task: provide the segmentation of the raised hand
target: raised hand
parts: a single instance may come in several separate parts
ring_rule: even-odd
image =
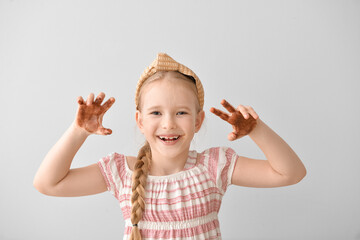
[[[218,109],[212,107],[210,110],[213,113],[231,124],[233,128],[233,132],[229,133],[228,138],[231,141],[235,140],[247,135],[255,128],[257,124],[257,120],[259,117],[253,109],[252,107],[248,106],[239,105],[237,109],[236,109],[225,100],[224,99],[220,102],[230,113],[226,113]]]
[[[88,134],[110,135],[113,131],[111,129],[105,128],[102,125],[103,116],[108,109],[112,106],[115,101],[116,100],[112,97],[109,99],[102,105],[101,104],[105,97],[105,93],[101,92],[94,101],[94,94],[90,93],[85,103],[83,99],[80,95],[77,99],[78,104],[79,104],[76,116],[75,123],[78,127],[82,128],[87,131]]]

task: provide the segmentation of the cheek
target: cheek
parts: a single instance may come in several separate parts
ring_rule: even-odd
[[[146,126],[146,131],[150,132],[155,130],[156,129],[158,125],[158,121],[154,121],[154,119],[144,119],[144,126]]]
[[[187,119],[185,120],[184,118],[183,125],[183,126],[192,131],[195,131],[195,119],[191,118],[192,119]]]

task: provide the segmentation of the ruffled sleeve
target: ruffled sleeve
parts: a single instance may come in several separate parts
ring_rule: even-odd
[[[123,186],[123,182],[125,171],[125,157],[124,155],[114,152],[102,158],[98,161],[98,165],[101,171],[107,186],[108,191],[110,191],[118,200],[119,198],[119,193]]]
[[[226,147],[216,147],[205,150],[203,153],[203,163],[207,169],[211,178],[218,188],[223,195],[226,191],[228,186],[231,185],[231,180],[235,164],[238,157],[236,153],[232,148]]]

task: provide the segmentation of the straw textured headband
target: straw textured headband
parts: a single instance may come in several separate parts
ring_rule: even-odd
[[[156,59],[152,62],[150,66],[147,67],[141,75],[136,88],[135,98],[135,102],[137,109],[139,104],[139,95],[140,89],[143,84],[148,78],[154,74],[159,71],[177,71],[181,73],[186,75],[191,76],[195,79],[200,107],[202,110],[204,103],[204,92],[202,84],[200,80],[196,74],[192,70],[185,66],[177,62],[165,53],[158,53]]]

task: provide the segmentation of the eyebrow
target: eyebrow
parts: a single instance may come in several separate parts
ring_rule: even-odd
[[[155,105],[157,106],[153,106],[147,109],[150,111],[154,109],[160,109],[163,107],[159,105]],[[176,106],[176,108],[185,109],[189,111],[191,110],[189,107],[185,106]]]

